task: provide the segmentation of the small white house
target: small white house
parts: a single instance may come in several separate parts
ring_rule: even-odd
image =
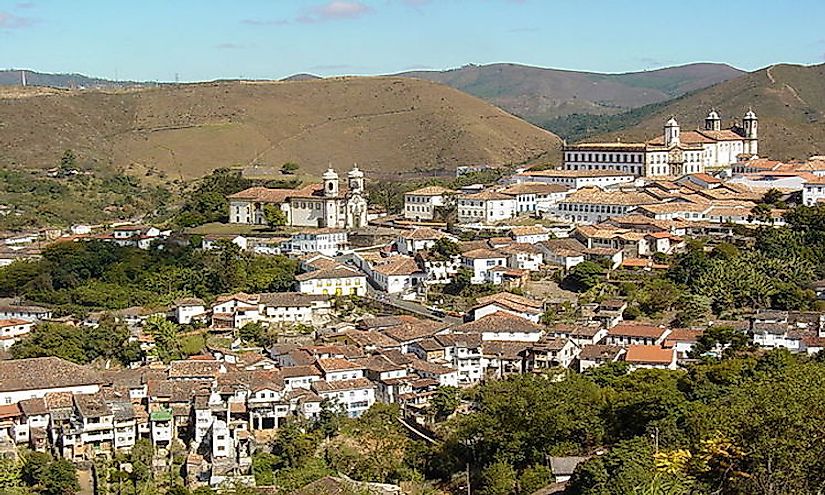
[[[491,278],[487,273],[495,267],[507,267],[507,256],[502,253],[483,248],[478,248],[462,253],[462,266],[472,271],[471,283],[476,284],[480,284]]]
[[[367,283],[366,276],[362,273],[352,268],[347,267],[342,264],[334,268],[317,270],[304,273],[296,276],[297,286],[298,291],[305,294],[340,296],[345,295],[353,295],[362,296],[366,294],[367,290]]]

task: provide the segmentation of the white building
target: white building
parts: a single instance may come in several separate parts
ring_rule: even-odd
[[[327,256],[334,256],[339,254],[347,248],[348,244],[348,236],[345,230],[333,228],[322,228],[313,230],[306,230],[293,234],[285,246],[287,251],[301,253],[320,253]]]
[[[350,417],[359,417],[370,408],[375,401],[375,387],[373,383],[366,378],[356,378],[352,379],[332,381],[320,380],[312,383],[312,390],[316,392],[321,398],[326,399],[339,406],[345,414]]]
[[[487,273],[495,267],[507,267],[507,256],[498,252],[483,248],[480,248],[462,253],[462,266],[472,271],[471,283],[476,284],[480,284],[493,278]]]
[[[480,334],[483,342],[488,341],[533,342],[538,342],[545,333],[544,327],[530,320],[506,311],[496,311],[471,322],[456,326],[452,329],[454,333],[469,333]]]
[[[811,178],[804,182],[802,193],[802,203],[806,206],[813,206],[821,202],[825,196],[825,178],[821,177]]]
[[[589,186],[608,187],[613,185],[633,183],[636,177],[633,172],[599,168],[600,169],[555,169],[528,171],[512,176],[516,182],[539,182],[563,186],[570,190],[575,190]]]
[[[564,169],[569,170],[617,170],[647,177],[678,177],[686,174],[701,173],[710,168],[727,167],[739,161],[740,155],[754,156],[758,154],[758,120],[754,112],[749,110],[745,115],[741,125],[734,125],[728,129],[721,129],[721,119],[716,111],[711,111],[705,120],[703,129],[682,132],[676,118],[670,118],[665,125],[663,135],[645,143],[592,143],[564,146],[563,151]]]
[[[20,340],[20,337],[30,332],[34,326],[34,322],[20,319],[0,319],[0,349],[8,350],[12,345]]]
[[[566,198],[558,203],[553,210],[553,215],[567,221],[579,223],[599,223],[612,217],[625,215],[638,206],[650,204],[659,203],[660,200],[644,192],[637,191],[607,190],[596,187],[586,187],[569,194]]]
[[[510,229],[510,236],[516,243],[535,244],[544,241],[549,240],[551,236],[550,230],[540,225],[534,225],[530,226],[517,226]]]
[[[52,311],[44,307],[34,306],[12,305],[0,305],[0,318],[5,319],[21,319],[29,321],[38,321],[52,318]]]
[[[458,217],[458,222],[468,224],[491,224],[511,218],[516,214],[516,199],[512,196],[491,190],[485,190],[477,193],[463,195],[457,199]]]
[[[392,256],[384,261],[372,264],[370,271],[371,278],[377,287],[383,291],[392,294],[404,293],[416,290],[426,277],[426,273],[421,269],[413,258],[406,256],[398,255],[400,256]]]
[[[347,184],[342,187],[337,173],[330,168],[322,176],[323,183],[310,185],[299,189],[271,189],[263,187],[253,187],[229,196],[229,223],[263,225],[267,224],[265,205],[274,205],[281,209],[286,218],[286,225],[308,227],[359,228],[367,225],[367,212],[368,206],[364,186],[364,174],[355,165],[347,175]]]
[[[420,227],[411,231],[400,234],[395,243],[397,251],[402,254],[411,256],[422,250],[430,250],[438,239],[446,238],[452,242],[456,242],[457,238],[444,232],[428,227]]]
[[[186,298],[175,301],[172,311],[172,318],[179,324],[191,324],[194,318],[203,317],[206,315],[205,302],[199,298]]]
[[[56,357],[36,358],[0,361],[0,405],[16,404],[22,400],[33,398],[43,398],[46,394],[56,392],[69,392],[73,394],[90,394],[98,392],[103,379],[100,375],[90,369],[64,360]]]
[[[563,199],[569,189],[564,185],[541,182],[536,182],[523,182],[512,185],[499,191],[502,193],[513,197],[515,201],[515,214],[534,214],[538,212],[549,210],[552,205]]]
[[[451,202],[453,197],[458,192],[439,186],[428,186],[404,194],[404,218],[417,221],[434,220],[438,209],[446,206]]]
[[[296,276],[297,286],[298,291],[305,294],[322,295],[332,295],[336,296],[347,295],[353,295],[362,296],[366,294],[367,290],[367,286],[366,275],[354,269],[341,265],[333,268],[310,271]]]
[[[331,309],[331,303],[328,297],[294,292],[280,292],[276,293],[260,293],[260,313],[262,321],[269,323],[300,323],[309,325],[316,321],[325,317]]]

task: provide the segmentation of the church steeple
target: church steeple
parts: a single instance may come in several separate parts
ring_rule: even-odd
[[[705,130],[712,131],[717,131],[721,130],[721,120],[719,114],[715,111],[716,110],[712,108],[705,120]]]

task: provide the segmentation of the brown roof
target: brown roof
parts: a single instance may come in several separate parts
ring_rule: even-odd
[[[405,193],[405,195],[432,196],[436,196],[450,194],[457,194],[457,191],[446,188],[439,186],[429,186]]]
[[[639,337],[656,339],[662,336],[666,329],[658,326],[641,324],[627,323],[622,323],[614,327],[613,327],[608,330],[608,335],[613,336]]]
[[[218,376],[222,367],[222,363],[216,360],[191,359],[174,361],[169,364],[168,375],[169,378],[214,378]]]
[[[575,190],[559,203],[582,203],[612,205],[625,205],[629,206],[650,204],[657,203],[659,200],[644,192],[634,191],[608,190],[602,189],[596,186],[590,186]]]
[[[518,183],[501,190],[500,192],[508,195],[531,194],[547,194],[565,192],[568,188],[559,184],[551,184],[544,182],[525,182],[521,183]]]
[[[0,319],[0,328],[5,327],[23,325],[28,324],[33,325],[34,323],[29,321],[15,318],[9,319]]]
[[[570,170],[548,169],[550,170],[532,171],[528,171],[522,174],[535,177],[552,177],[575,178],[600,177],[627,176],[633,176],[633,174],[628,172],[623,172],[616,170]]]
[[[329,381],[323,380],[316,381],[312,383],[312,389],[318,393],[330,391],[338,391],[373,388],[372,382],[366,378],[355,378],[357,379]]]
[[[456,333],[472,333],[495,332],[524,332],[535,333],[545,331],[544,327],[522,317],[504,312],[496,312],[485,316],[477,320],[454,327],[453,330]]]
[[[104,399],[103,394],[98,393],[96,394],[78,394],[73,397],[75,405],[80,415],[86,418],[96,418],[113,414],[111,409]]]
[[[311,376],[321,376],[321,372],[314,366],[310,365],[303,365],[299,366],[295,366],[287,367],[280,368],[280,373],[283,378],[293,378]]]
[[[337,267],[329,269],[323,269],[312,271],[297,275],[295,279],[299,281],[315,280],[320,279],[330,279],[347,278],[364,277],[364,274],[352,268],[347,267],[343,265],[338,265]]]
[[[383,330],[384,334],[400,342],[406,342],[432,336],[437,332],[444,328],[444,324],[435,321],[423,320],[410,316],[403,315],[398,317],[402,322],[398,325],[390,327]]]
[[[433,240],[442,238],[448,235],[441,231],[428,227],[421,227],[409,232],[405,232],[399,236],[406,239],[421,240]]]
[[[270,188],[255,186],[257,187],[252,187],[226,197],[230,200],[236,199],[239,200],[246,200],[270,203],[283,203],[290,195],[298,193],[298,190],[290,189],[270,189]]]
[[[36,358],[0,361],[0,392],[61,388],[73,387],[85,385],[100,384],[104,382],[100,374],[90,368],[78,365],[56,357],[43,357]]]
[[[342,358],[326,358],[322,359],[318,359],[316,363],[320,370],[324,372],[330,372],[348,370],[354,370],[363,369],[363,366],[360,365]]]
[[[674,353],[673,349],[665,349],[661,347],[653,345],[631,345],[627,347],[627,351],[624,358],[626,362],[646,364],[669,364],[673,361]]]
[[[472,194],[467,194],[459,197],[459,201],[466,200],[464,199],[480,201],[497,200],[510,200],[514,199],[510,196],[494,190],[487,189],[480,192]]]
[[[46,402],[43,398],[32,398],[20,401],[18,404],[23,413],[28,416],[43,415],[48,414],[48,408]]]
[[[468,251],[462,253],[462,256],[469,259],[485,259],[502,258],[506,258],[506,255],[492,250],[483,248],[479,248]]]
[[[534,235],[543,235],[548,234],[549,230],[541,225],[531,225],[529,226],[516,226],[511,228],[510,232],[513,237],[519,236]]]
[[[581,350],[578,357],[581,361],[583,359],[588,360],[601,360],[614,359],[623,351],[622,347],[614,345],[600,345],[584,345]]]
[[[413,258],[406,256],[393,256],[388,259],[390,260],[374,265],[372,270],[387,276],[406,275],[410,275],[421,271]]]

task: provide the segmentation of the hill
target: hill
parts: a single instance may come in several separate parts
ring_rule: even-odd
[[[447,71],[424,71],[406,72],[396,75],[424,79],[442,83],[486,100],[537,125],[541,125],[550,120],[572,114],[611,115],[649,104],[668,100],[686,93],[738,77],[745,73],[726,64],[698,63],[649,71],[620,74],[609,74],[551,69],[512,64],[470,65]]]
[[[402,172],[448,173],[458,165],[524,163],[558,150],[560,139],[478,99],[442,85],[419,80],[381,77],[375,78],[344,78],[291,82],[220,82],[178,85],[123,91],[76,91],[49,89],[17,88],[0,92],[0,163],[28,167],[52,167],[68,147],[81,158],[135,174],[152,169],[176,178],[198,177],[217,167],[232,165],[276,166],[289,160],[300,164],[304,172],[319,173],[331,163],[341,168],[356,162],[368,172],[394,178]]]
[[[622,130],[605,134],[589,140],[613,140],[620,138],[627,141],[651,138],[660,134],[664,123],[671,115],[676,116],[684,130],[700,125],[710,108],[716,108],[723,117],[723,126],[728,126],[736,119],[740,119],[750,106],[759,116],[760,155],[783,160],[800,159],[825,152],[825,64],[813,66],[787,65],[775,65],[691,94],[685,95],[670,102],[647,109],[639,109],[638,113],[644,116],[639,122]]]
[[[21,86],[24,74],[27,85],[36,86],[45,86],[57,88],[118,88],[138,86],[153,85],[148,83],[141,83],[129,81],[115,81],[99,78],[91,77],[80,74],[62,74],[44,73],[27,70],[18,70],[10,69],[8,70],[0,70],[0,86]]]

